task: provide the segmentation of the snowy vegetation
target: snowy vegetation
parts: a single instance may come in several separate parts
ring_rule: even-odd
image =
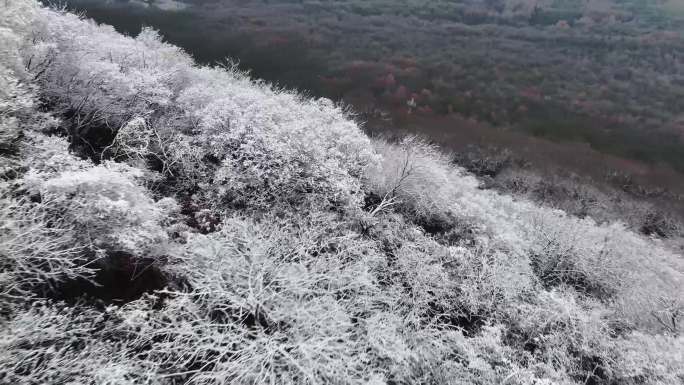
[[[620,223],[600,223],[479,188],[479,182],[436,148],[413,137],[394,142],[366,138],[349,112],[327,100],[314,100],[251,79],[231,66],[201,67],[150,29],[133,38],[62,11],[43,8],[32,0],[4,0],[0,7],[0,382],[16,384],[78,383],[133,384],[677,384],[684,380],[684,345],[683,328],[684,260],[655,239],[645,238]]]

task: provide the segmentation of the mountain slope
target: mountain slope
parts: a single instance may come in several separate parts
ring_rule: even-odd
[[[682,257],[616,223],[603,225],[478,188],[478,181],[453,164],[441,151],[413,137],[395,143],[366,138],[348,112],[326,100],[312,100],[249,78],[232,67],[201,67],[149,29],[134,38],[119,35],[111,28],[23,0],[0,3],[0,116],[2,165],[0,247],[0,379],[6,383],[313,384],[515,383],[526,384],[575,383],[679,383],[684,376],[684,341],[680,335],[684,269]]]

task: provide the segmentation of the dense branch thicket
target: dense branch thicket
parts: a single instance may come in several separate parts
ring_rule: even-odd
[[[31,0],[0,1],[0,336],[0,383],[195,384],[678,384],[684,379],[684,339],[681,335],[684,260],[657,241],[628,230],[621,222],[603,224],[478,188],[479,182],[435,148],[413,137],[396,142],[368,139],[346,110],[327,100],[312,100],[249,78],[232,67],[201,67],[150,29],[133,38],[68,13],[41,7]]]

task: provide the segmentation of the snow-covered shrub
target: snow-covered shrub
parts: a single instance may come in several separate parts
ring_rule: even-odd
[[[40,301],[33,304],[31,308],[8,321],[0,323],[0,378],[4,383],[21,384],[46,384],[91,383],[114,385],[121,385],[133,383],[159,383],[149,376],[154,373],[154,367],[145,367],[144,362],[135,358],[135,353],[127,346],[130,342],[125,330],[120,327],[121,321],[108,313],[104,313],[85,307],[72,307]]]
[[[36,16],[40,9],[39,5],[33,1],[23,1],[14,0],[3,2],[0,7],[3,16],[0,20],[0,67],[4,67],[8,71],[23,81],[27,74],[23,57],[19,54],[19,50],[27,43],[24,40],[31,31],[35,25],[36,20]]]
[[[38,194],[43,202],[49,202],[48,209],[50,214],[72,224],[81,245],[98,250],[127,253],[139,256],[163,256],[168,237],[162,226],[167,217],[165,201],[160,204],[151,198],[145,189],[134,180],[143,176],[140,170],[118,164],[108,163],[99,166],[93,166],[79,170],[65,170],[55,174],[31,170],[24,177],[24,184],[30,193]]]
[[[684,262],[669,250],[630,231],[620,224],[597,225],[591,218],[581,219],[568,216],[561,212],[545,210],[538,210],[526,218],[527,230],[526,238],[530,240],[531,265],[542,281],[548,286],[563,284],[570,285],[579,291],[612,303],[611,307],[621,318],[645,327],[661,328],[653,314],[669,308],[675,309],[682,305],[681,295],[684,285],[682,274]]]
[[[610,328],[605,317],[605,311],[596,303],[580,303],[570,290],[541,291],[530,300],[519,304],[508,312],[506,321],[508,333],[507,338],[509,344],[525,353],[527,359],[537,363],[536,370],[557,380],[569,377],[579,381],[589,378],[593,381],[612,376],[613,360],[608,335]],[[559,368],[562,372],[558,373]]]
[[[527,298],[535,292],[534,279],[528,266],[522,261],[504,251],[493,248],[484,243],[469,247],[458,246],[450,248],[451,259],[446,265],[450,275],[450,279],[456,283],[457,294],[452,302],[452,306],[457,305],[450,311],[451,316],[458,316],[466,326],[471,327],[475,331],[485,323],[500,320],[510,308],[515,306],[523,298]]]
[[[622,245],[618,244],[620,232],[625,231],[621,226],[600,227],[590,219],[574,219],[561,212],[549,212],[531,218],[534,234],[529,234],[532,240],[531,249],[531,263],[536,273],[546,286],[570,285],[583,292],[589,293],[602,298],[610,296],[622,286],[628,272],[627,268],[623,265],[625,256],[620,253]]]
[[[214,160],[217,170],[211,182],[204,187],[210,195],[208,200],[236,207],[266,209],[272,206],[324,206],[341,207],[359,205],[360,188],[357,178],[373,157],[369,142],[355,123],[349,120],[343,110],[326,100],[307,100],[294,93],[278,90],[262,84],[256,84],[231,68],[202,68],[193,72],[193,85],[180,92],[178,103],[192,122],[194,136],[190,139],[193,146],[201,148],[205,159]]]
[[[67,118],[68,129],[75,146],[92,156],[108,145],[118,129],[135,116],[146,117],[164,110],[185,80],[183,73],[192,67],[191,59],[178,48],[161,42],[159,35],[154,31],[145,28],[136,39],[119,35],[111,26],[100,26],[91,21],[84,21],[72,14],[41,10],[30,37],[34,43],[23,50],[23,55],[34,63],[32,68],[40,88],[40,93],[56,113]]]
[[[2,25],[7,23],[4,17],[0,24],[0,157],[4,158],[0,167],[4,169],[8,165],[4,164],[10,156],[16,155],[22,135],[23,130],[27,129],[35,131],[43,130],[50,127],[56,123],[49,115],[38,111],[34,86],[27,80],[27,76],[19,50],[22,40],[15,30],[7,29]],[[17,18],[10,8],[8,16]],[[27,20],[20,24],[26,29]],[[17,25],[12,26],[19,29]]]
[[[540,376],[552,378],[556,381],[571,378],[580,383],[613,381],[628,384],[646,383],[661,384],[675,384],[681,381],[684,358],[681,351],[683,341],[681,337],[668,337],[660,335],[645,335],[640,332],[633,332],[619,338],[610,337],[614,331],[605,309],[599,303],[583,301],[566,289],[540,293],[533,301],[519,305],[508,315],[508,344],[522,348],[525,353],[520,359],[535,362],[534,369]]]
[[[52,63],[39,77],[42,95],[52,102],[56,111],[68,113],[74,116],[75,129],[87,129],[88,125],[104,124],[114,131],[132,117],[149,115],[168,106],[170,99],[183,83],[183,72],[192,66],[189,57],[176,47],[162,43],[158,33],[145,28],[136,39],[119,35],[110,26],[99,26],[92,22],[86,22],[71,14],[60,15],[53,12],[42,12],[40,21],[45,29],[36,31],[37,37],[52,46],[45,54]]]
[[[149,126],[144,118],[140,117],[135,117],[129,121],[117,131],[116,135],[113,139],[112,144],[103,150],[103,156],[106,156],[117,161],[125,161],[144,168],[148,158],[155,152],[155,147],[159,147],[156,141],[154,129]]]
[[[76,243],[75,228],[67,221],[49,216],[48,212],[51,202],[33,203],[24,198],[14,199],[5,192],[0,198],[0,300],[0,312],[5,313],[11,301],[28,299],[40,288],[53,286],[63,280],[82,278],[88,279],[95,272],[88,265],[88,260],[84,258],[84,250]]]
[[[684,336],[673,337],[669,336],[646,334],[639,332],[635,332],[614,342],[613,350],[616,356],[614,377],[621,383],[628,384],[639,384],[645,379],[655,384],[680,384],[684,376]]]
[[[307,227],[299,238],[289,221],[278,221],[271,225],[260,225],[236,218],[227,220],[220,232],[193,236],[188,241],[184,263],[178,266],[193,289],[187,292],[172,292],[160,314],[145,315],[145,302],[140,301],[127,305],[124,310],[142,317],[129,317],[128,322],[140,330],[140,343],[145,345],[154,340],[148,359],[162,364],[162,375],[193,383],[306,383],[336,380],[346,383],[361,383],[359,379],[368,374],[353,359],[364,351],[357,341],[354,316],[360,316],[371,303],[365,301],[378,290],[358,250],[349,249],[343,236],[321,237],[325,231],[335,231],[330,228],[316,229]]]
[[[135,258],[153,258],[168,255],[170,242],[165,227],[170,223],[169,214],[176,211],[175,201],[168,197],[155,202],[146,190],[136,180],[143,172],[123,165],[109,164],[95,166],[68,153],[67,144],[63,139],[34,133],[20,144],[19,175],[1,186],[0,216],[2,220],[0,227],[2,266],[0,289],[5,297],[26,300],[35,295],[60,295],[60,287],[65,282],[92,282],[98,270],[110,268],[101,257],[124,254]]]
[[[375,149],[382,158],[374,167],[369,167],[366,172],[365,179],[367,187],[371,192],[381,197],[390,197],[396,199],[403,211],[432,232],[444,232],[452,229],[456,222],[452,214],[452,203],[459,193],[453,185],[461,171],[451,165],[451,160],[440,152],[437,148],[415,137],[409,137],[396,144],[380,139],[373,142]]]
[[[0,63],[0,180],[12,177],[18,165],[15,158],[21,138],[24,121],[27,113],[30,113],[33,109],[33,100],[32,96],[21,84],[13,72],[2,63]],[[0,56],[5,54],[0,52]]]

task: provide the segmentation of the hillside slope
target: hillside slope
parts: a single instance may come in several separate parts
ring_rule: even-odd
[[[67,13],[41,7],[33,0],[0,1],[0,336],[0,383],[204,384],[678,384],[684,379],[684,341],[681,322],[684,290],[684,260],[655,241],[630,232],[621,223],[601,224],[478,188],[478,182],[437,149],[415,138],[391,142],[366,138],[349,112],[325,99],[312,100],[249,78],[232,67],[201,67],[150,29],[133,38]]]

